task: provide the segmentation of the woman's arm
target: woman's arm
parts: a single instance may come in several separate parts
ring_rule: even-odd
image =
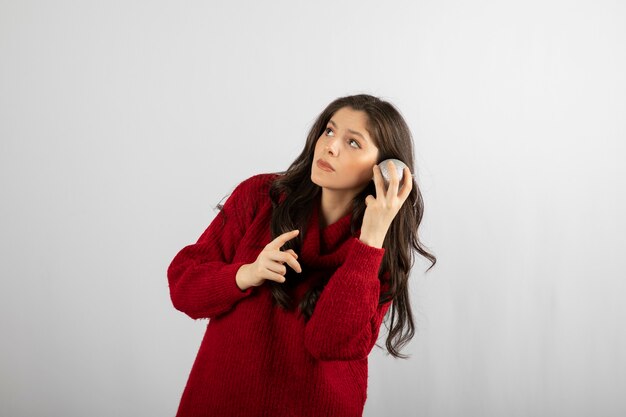
[[[377,340],[381,323],[392,301],[378,306],[381,289],[378,273],[385,250],[368,245],[352,236],[351,248],[344,264],[337,269],[321,293],[311,317],[306,325],[304,342],[307,349],[318,360],[354,360],[367,358]]]
[[[363,217],[360,240],[352,236],[352,246],[346,261],[333,275],[321,294],[314,311],[305,329],[305,345],[312,355],[321,360],[339,360],[362,359],[367,357],[374,345],[378,336],[380,325],[392,301],[378,306],[381,291],[378,273],[385,250],[382,245],[391,224],[401,207],[407,199],[412,188],[412,181],[407,181],[399,188],[400,179],[394,167],[394,163],[389,160],[390,180],[386,189],[379,165],[373,165],[373,177],[376,189],[376,197],[369,195],[365,198],[366,208]],[[411,177],[410,170],[405,166],[403,174],[407,178]]]
[[[210,225],[202,234],[196,243],[185,247],[174,257],[167,271],[171,299],[175,308],[195,319],[202,318],[211,318],[227,312],[239,301],[252,293],[253,287],[242,291],[236,284],[236,274],[244,262],[232,262],[238,245],[244,234],[253,209],[247,198],[258,185],[260,180],[259,175],[244,181],[238,185]]]

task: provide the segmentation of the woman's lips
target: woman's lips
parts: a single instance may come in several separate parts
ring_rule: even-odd
[[[331,165],[324,161],[320,159],[318,159],[317,162],[317,166],[321,168],[323,170],[330,172],[334,171],[333,167]]]

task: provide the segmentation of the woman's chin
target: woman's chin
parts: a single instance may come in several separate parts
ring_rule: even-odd
[[[315,184],[321,187],[322,187],[328,184],[328,179],[324,177],[324,173],[320,173],[313,170],[311,174],[311,181]]]

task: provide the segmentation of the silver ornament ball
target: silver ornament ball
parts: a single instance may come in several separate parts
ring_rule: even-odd
[[[390,174],[388,167],[388,161],[392,161],[395,167],[397,173],[397,177],[400,178],[400,186],[403,182],[403,178],[404,168],[407,166],[403,162],[397,159],[386,159],[378,164],[380,168],[385,184],[388,185],[391,179]]]

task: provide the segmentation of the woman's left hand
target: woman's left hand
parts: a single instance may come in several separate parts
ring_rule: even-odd
[[[369,245],[375,247],[382,248],[383,242],[387,232],[393,220],[408,197],[412,189],[413,183],[411,173],[408,167],[405,167],[403,174],[404,181],[401,189],[399,191],[399,185],[400,179],[394,166],[392,161],[388,161],[388,165],[390,176],[389,186],[385,194],[385,189],[384,180],[378,164],[374,165],[373,170],[373,178],[376,190],[376,197],[369,195],[365,198],[366,209],[364,213],[361,231],[360,240]]]

